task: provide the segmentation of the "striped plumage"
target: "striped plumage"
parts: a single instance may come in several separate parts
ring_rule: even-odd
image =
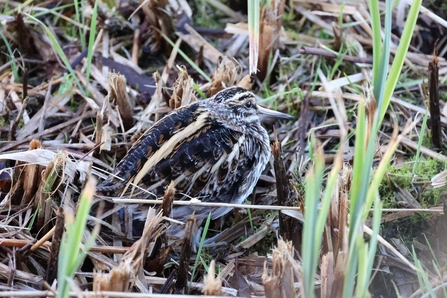
[[[240,87],[232,87],[217,93],[213,98],[195,102],[175,110],[160,120],[141,136],[118,165],[114,174],[97,187],[97,191],[105,196],[141,198],[154,198],[163,196],[166,187],[173,181],[176,190],[175,199],[182,200],[196,198],[206,202],[241,203],[250,195],[258,179],[269,160],[271,154],[268,134],[261,124],[260,114],[278,118],[291,119],[289,115],[265,109],[257,106],[254,94]],[[183,222],[194,212],[199,219],[206,218],[211,210],[213,219],[221,216],[228,212],[229,208],[212,208],[184,206],[178,206],[173,209],[172,217]],[[138,184],[144,191],[133,186]]]

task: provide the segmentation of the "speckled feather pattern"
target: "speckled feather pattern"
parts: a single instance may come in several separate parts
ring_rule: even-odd
[[[97,187],[97,191],[105,196],[141,198],[154,198],[163,196],[165,190],[172,180],[176,190],[176,199],[181,200],[196,198],[206,202],[241,203],[250,195],[258,179],[270,158],[271,151],[267,132],[261,125],[254,95],[245,89],[234,87],[220,92],[213,98],[196,102],[173,111],[153,125],[132,147],[117,167],[115,173]],[[173,217],[180,220],[186,220],[193,210],[200,212],[206,209],[196,207],[180,206],[173,209]],[[214,208],[212,218],[216,218],[228,212],[229,208]],[[141,187],[144,191],[135,188],[132,184]]]

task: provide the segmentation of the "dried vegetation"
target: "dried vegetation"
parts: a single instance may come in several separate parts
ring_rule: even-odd
[[[345,147],[342,168],[329,210],[315,283],[316,293],[322,297],[341,297],[346,270],[348,244],[347,233],[350,182],[358,100],[368,99],[367,111],[375,111],[370,87],[372,44],[368,7],[363,1],[268,1],[261,10],[258,74],[249,76],[248,31],[245,1],[214,1],[121,1],[117,8],[110,5],[116,1],[103,1],[96,8],[91,1],[81,1],[77,9],[68,1],[35,1],[31,6],[13,1],[0,1],[1,34],[0,49],[0,167],[0,296],[53,296],[57,288],[58,258],[66,224],[77,211],[79,194],[89,179],[106,177],[136,139],[156,121],[171,110],[234,85],[252,89],[267,100],[260,103],[297,116],[296,123],[271,124],[274,158],[259,181],[250,205],[242,206],[222,220],[210,223],[206,237],[215,236],[212,246],[202,242],[197,252],[197,228],[192,217],[185,225],[185,238],[176,241],[168,239],[164,233],[170,223],[152,208],[149,213],[140,239],[131,239],[121,232],[121,223],[115,212],[122,207],[122,201],[110,210],[95,202],[84,237],[86,242],[96,223],[101,223],[100,232],[71,282],[71,295],[122,297],[139,297],[136,292],[145,293],[145,297],[159,297],[149,293],[194,294],[252,297],[290,297],[302,293],[301,238],[304,176],[310,165],[308,138],[312,132],[320,140],[328,168],[333,162],[341,134],[335,114],[340,112],[349,138]],[[422,295],[409,247],[413,245],[434,289],[446,283],[447,242],[442,190],[428,199],[423,193],[445,186],[445,180],[447,107],[442,100],[447,70],[445,5],[440,1],[426,1],[428,11],[423,9],[392,105],[378,136],[375,157],[381,159],[396,127],[402,137],[380,191],[384,198],[394,198],[394,202],[386,202],[382,222],[383,226],[374,268],[376,272],[370,288],[372,295],[391,297],[398,291],[405,297]],[[400,1],[393,10],[394,34],[391,55],[395,53],[409,1]],[[428,99],[439,104],[439,113],[432,109],[428,122],[431,134],[425,128],[424,116],[428,109]],[[167,191],[161,209],[169,213],[172,195]],[[430,174],[417,172],[416,166],[426,163],[432,165]],[[92,15],[96,20],[96,34],[91,36]],[[339,109],[335,112],[329,102],[335,98]],[[436,47],[438,56],[431,55]]]

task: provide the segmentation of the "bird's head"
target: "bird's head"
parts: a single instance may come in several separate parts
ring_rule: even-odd
[[[268,119],[280,119],[291,120],[295,118],[287,114],[268,109],[257,105],[255,96],[252,92],[240,87],[231,87],[218,92],[212,99],[213,102],[218,103],[221,108],[219,112],[227,113],[228,117],[233,117],[246,122],[256,122],[258,123]]]

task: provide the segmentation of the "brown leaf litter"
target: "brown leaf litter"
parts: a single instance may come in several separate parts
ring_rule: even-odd
[[[79,194],[90,174],[104,179],[134,141],[164,115],[174,109],[200,99],[202,93],[210,97],[226,87],[237,85],[254,90],[276,109],[301,115],[297,123],[275,124],[274,161],[264,172],[250,200],[252,204],[303,207],[303,178],[309,167],[308,137],[312,132],[321,141],[328,167],[341,161],[337,188],[333,195],[325,228],[315,286],[320,297],[339,297],[343,290],[349,245],[347,241],[350,182],[352,177],[353,143],[357,103],[371,98],[370,71],[372,54],[371,28],[366,4],[353,1],[268,1],[261,11],[261,36],[257,60],[259,71],[255,77],[249,75],[248,28],[241,1],[230,1],[226,4],[210,0],[202,2],[166,1],[123,2],[114,10],[100,4],[92,65],[87,65],[87,48],[81,47],[82,32],[88,32],[92,9],[91,2],[84,2],[83,23],[78,20],[74,9],[47,2],[20,8],[21,13],[3,15],[0,66],[0,134],[3,140],[0,144],[0,285],[4,295],[52,296],[56,288],[58,254],[66,220],[64,211],[76,212]],[[302,211],[284,208],[281,212],[239,208],[225,218],[211,223],[207,236],[215,241],[203,249],[197,265],[194,239],[200,236],[191,218],[184,239],[168,239],[164,233],[170,222],[154,209],[150,209],[139,240],[122,233],[122,224],[129,225],[129,213],[124,223],[117,212],[122,206],[109,201],[102,214],[91,213],[87,237],[97,222],[101,223],[101,232],[73,280],[79,291],[71,294],[96,296],[95,291],[113,291],[104,296],[176,293],[254,297],[289,297],[303,295],[300,259]],[[425,53],[415,42],[407,55],[403,73],[409,81],[392,97],[393,117],[385,117],[375,153],[379,161],[393,138],[394,120],[404,136],[392,162],[409,159],[419,149],[421,155],[447,161],[445,153],[419,145],[422,116],[428,109],[423,100],[426,93],[417,81],[426,78],[429,62],[441,80],[447,72],[445,40],[440,40],[436,45],[424,35],[442,35],[441,21],[431,11],[422,17],[414,36],[431,50]],[[411,259],[408,249],[399,238],[406,225],[399,225],[399,231],[385,230],[378,246],[377,273],[370,290],[376,295],[395,293],[390,281],[403,293],[422,295],[413,285],[417,278],[413,269],[405,260]],[[431,212],[425,226],[420,229],[432,243],[440,263],[446,259],[445,228],[444,217],[435,215],[443,212],[443,203],[424,208],[420,202],[419,183],[407,189],[390,182],[395,197],[406,206],[383,216],[382,222],[400,221],[417,212]],[[434,287],[444,282],[432,267],[431,250],[422,238],[414,238],[413,243]],[[447,123],[446,105],[439,100],[439,123],[428,122],[431,128],[438,126],[442,132]],[[172,189],[168,189],[163,199],[162,214],[169,215],[172,208]],[[48,32],[52,33],[74,71],[70,76],[63,58],[56,50]],[[207,81],[181,56],[181,52],[197,63],[212,80]],[[352,137],[345,142],[342,159],[333,154],[345,132]],[[445,170],[431,180],[433,188],[445,185]],[[432,80],[429,95],[436,97],[436,91],[445,87]],[[367,104],[368,119],[376,112],[375,100]],[[20,3],[12,1],[3,10],[19,9]],[[403,10],[396,6],[393,12],[397,22]],[[414,124],[409,133],[404,130],[410,119]],[[85,72],[88,66],[91,72],[88,84]],[[435,46],[438,50],[437,62],[432,54]],[[164,36],[176,43],[173,48]],[[399,34],[395,34],[392,42],[398,42]],[[5,40],[13,51],[9,53]]]

